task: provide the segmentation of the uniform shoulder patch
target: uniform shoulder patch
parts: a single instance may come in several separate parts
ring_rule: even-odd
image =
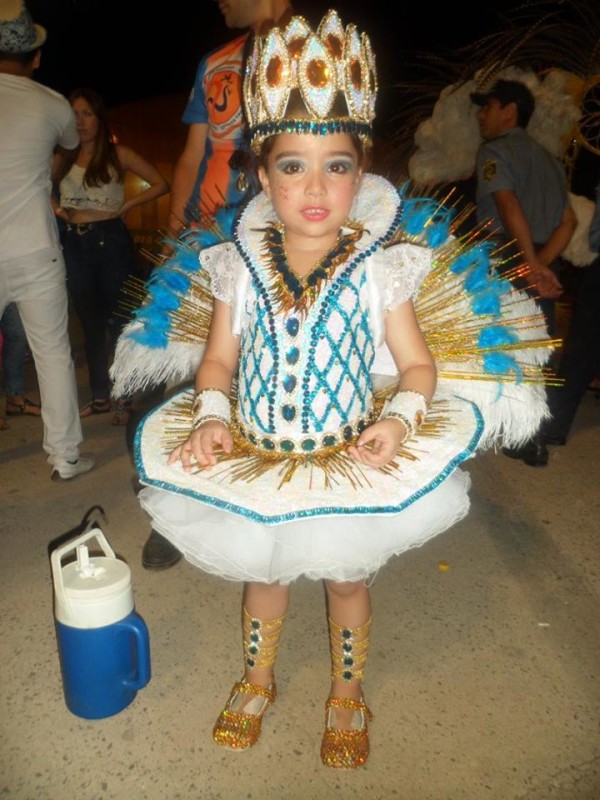
[[[483,177],[485,181],[490,181],[496,176],[497,168],[497,162],[493,159],[488,159],[484,162],[482,171]]]

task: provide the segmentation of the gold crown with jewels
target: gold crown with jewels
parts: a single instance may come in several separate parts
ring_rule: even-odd
[[[245,111],[252,149],[258,152],[263,141],[271,135],[286,132],[322,134],[341,132],[357,134],[365,144],[372,142],[377,84],[374,54],[368,36],[364,33],[360,34],[353,23],[344,28],[337,12],[331,9],[324,17],[315,33],[302,16],[294,16],[284,28],[274,28],[263,37],[257,37],[245,70],[243,90]]]

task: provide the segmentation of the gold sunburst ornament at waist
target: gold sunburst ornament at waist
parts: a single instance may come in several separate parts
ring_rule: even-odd
[[[290,269],[285,248],[285,234],[283,225],[272,223],[264,231],[263,255],[271,280],[270,290],[275,306],[276,313],[295,311],[300,314],[306,313],[316,300],[324,283],[330,281],[337,268],[346,261],[354,253],[356,243],[362,236],[364,228],[354,223],[349,223],[340,234],[333,247],[315,266],[307,275],[300,277]]]

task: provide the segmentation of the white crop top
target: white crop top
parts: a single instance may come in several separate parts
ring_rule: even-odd
[[[84,185],[85,168],[74,163],[70,170],[60,183],[60,204],[62,208],[67,208],[115,212],[124,204],[124,183],[118,181],[117,176],[113,175],[111,181],[98,187]]]

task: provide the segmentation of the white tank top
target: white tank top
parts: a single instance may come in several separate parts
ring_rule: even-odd
[[[124,183],[118,181],[116,175],[112,176],[111,181],[98,187],[84,185],[85,168],[74,163],[70,170],[60,183],[60,204],[62,208],[70,208],[80,210],[93,210],[107,212],[116,212],[124,204]]]

